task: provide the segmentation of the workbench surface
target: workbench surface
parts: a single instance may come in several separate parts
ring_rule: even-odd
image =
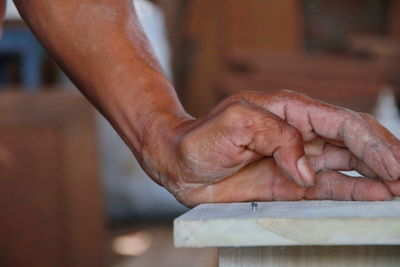
[[[178,218],[174,222],[174,235],[175,245],[179,247],[241,247],[264,246],[323,245],[329,246],[334,245],[400,245],[400,200],[383,202],[324,201],[269,202],[259,202],[256,210],[252,210],[251,203],[207,204],[199,205]]]

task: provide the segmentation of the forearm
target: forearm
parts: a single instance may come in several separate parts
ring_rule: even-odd
[[[144,140],[150,132],[165,131],[159,128],[172,127],[181,120],[188,117],[178,100],[172,85],[164,75],[152,53],[137,20],[133,4],[131,0],[111,1],[85,0],[14,0],[21,14],[40,40],[78,87],[99,110],[107,117],[124,139],[137,155],[142,153]]]

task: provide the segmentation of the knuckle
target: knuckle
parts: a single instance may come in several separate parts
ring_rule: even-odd
[[[273,94],[274,98],[281,101],[296,101],[304,103],[313,103],[314,100],[308,96],[302,93],[286,89],[280,89]]]
[[[235,118],[240,117],[246,112],[247,108],[247,105],[246,105],[244,100],[236,100],[228,105],[225,110],[225,113],[228,118],[230,118],[237,119]]]
[[[249,127],[254,123],[252,123],[254,115],[254,114],[248,104],[243,101],[239,101],[232,103],[227,107],[226,108],[222,116],[223,121],[227,124],[231,126],[233,126],[241,128],[245,128]]]
[[[349,126],[353,125],[354,127],[354,123],[358,124],[362,121],[365,121],[359,113],[349,109],[345,108],[337,110],[342,114],[340,114],[344,119],[345,126]]]
[[[360,115],[362,114],[349,109],[345,109],[346,117],[351,120],[354,121],[362,121],[363,119],[362,115]]]
[[[359,128],[360,130],[364,130],[369,127],[367,127],[369,119],[370,118],[365,115],[351,110],[348,110],[346,116],[346,123],[345,125],[350,128]]]

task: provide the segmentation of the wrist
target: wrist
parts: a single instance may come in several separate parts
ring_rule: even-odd
[[[175,126],[184,120],[193,119],[183,108],[176,95],[173,86],[164,76],[159,73],[154,73],[151,75],[147,75],[146,79],[122,81],[111,84],[107,87],[114,92],[121,91],[121,95],[115,93],[109,94],[108,100],[104,102],[103,106],[107,105],[105,115],[116,128],[119,133],[124,140],[138,158],[142,152],[147,149],[148,144],[152,142],[152,138],[158,134],[163,133],[170,133]]]
[[[151,178],[156,182],[169,190],[174,186],[174,173],[178,166],[176,151],[180,138],[184,133],[187,125],[195,119],[187,114],[168,112],[163,112],[152,114],[149,118],[143,131],[139,142],[136,141],[133,150],[142,167]]]
[[[142,79],[134,79],[130,78],[126,80],[126,76],[109,83],[105,82],[101,86],[111,93],[102,98],[102,105],[97,105],[103,109],[103,112],[135,155],[136,158],[149,176],[158,183],[168,188],[166,184],[170,179],[164,177],[171,177],[174,175],[167,175],[171,172],[172,160],[175,152],[174,148],[182,132],[182,125],[193,119],[183,108],[176,95],[173,86],[161,73],[152,71],[144,75]]]

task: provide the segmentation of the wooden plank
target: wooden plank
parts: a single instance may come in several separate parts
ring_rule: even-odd
[[[297,247],[262,247],[240,248],[225,248],[219,249],[219,267],[246,267],[250,266],[255,267],[265,267],[269,266],[280,267],[318,267],[323,266],[364,267],[399,266],[399,257],[400,247],[396,246],[323,246],[318,247],[312,246],[301,246]]]
[[[258,211],[252,211],[249,203],[211,204],[204,204],[200,205],[178,218],[174,222],[174,237],[175,245],[179,247],[232,247],[255,246],[277,246],[312,245],[400,245],[400,200],[387,202],[302,201],[296,202],[268,202],[258,203]]]

